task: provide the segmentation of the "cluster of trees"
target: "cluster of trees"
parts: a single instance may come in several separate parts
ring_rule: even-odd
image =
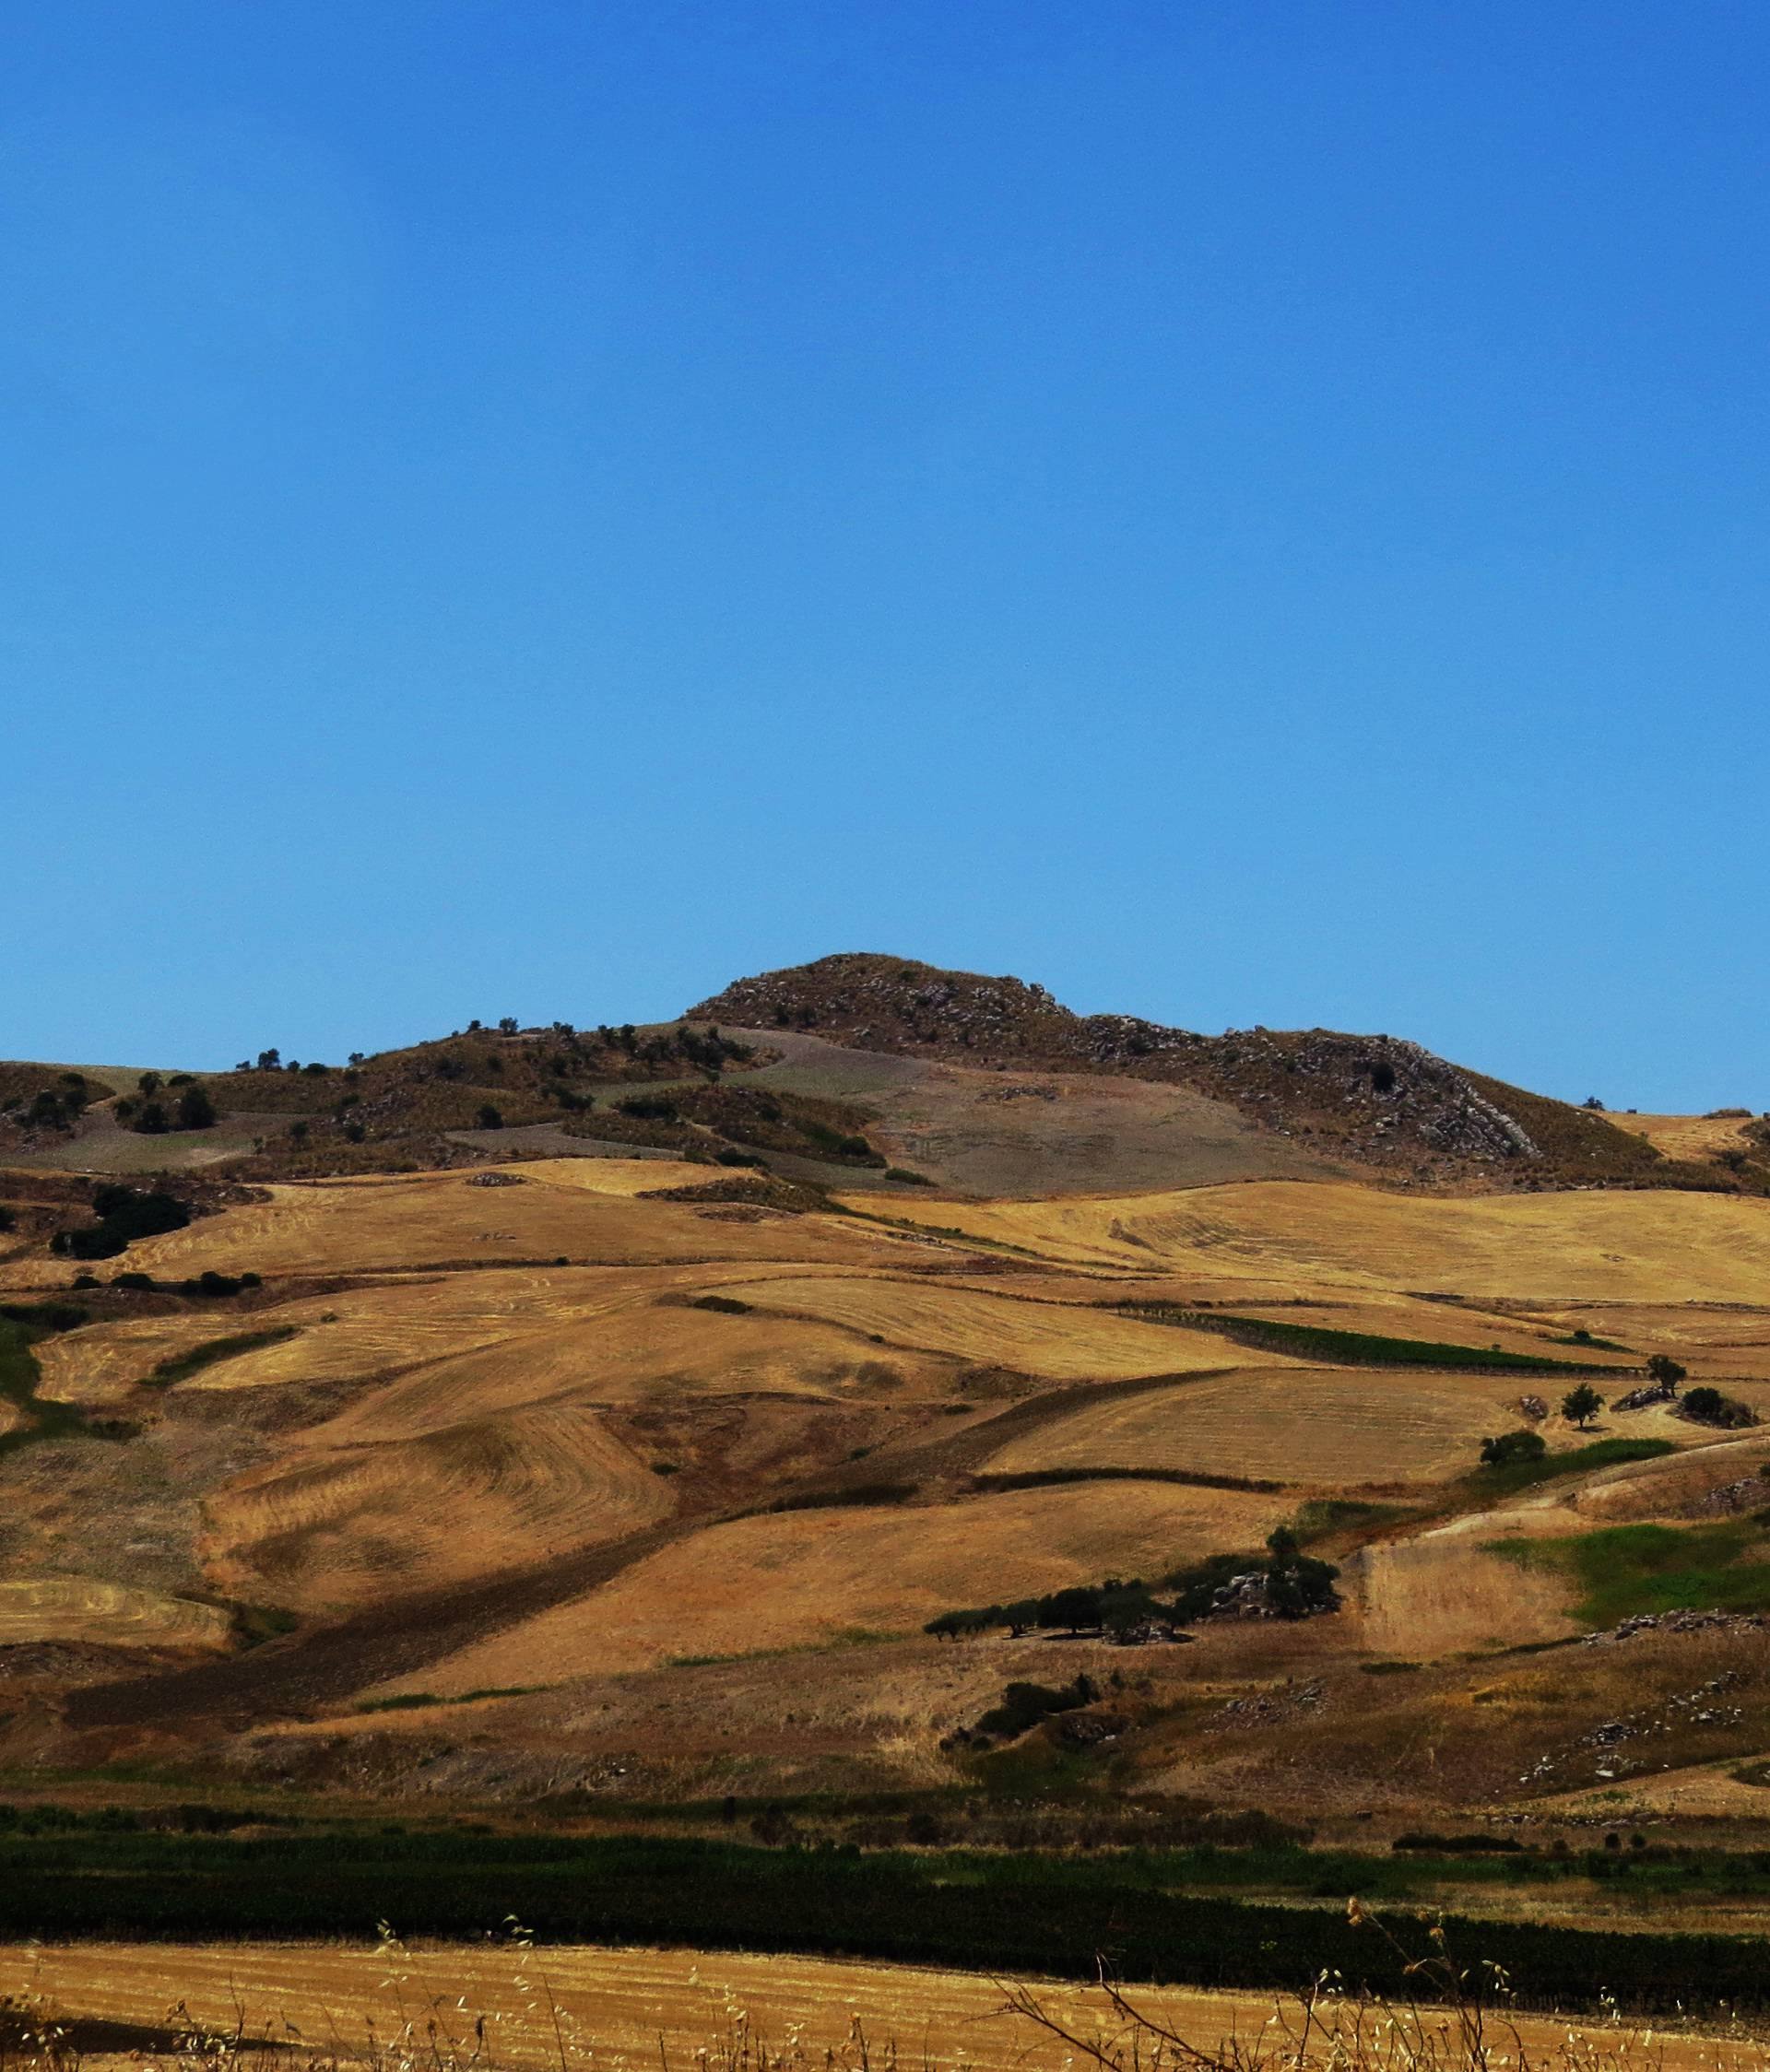
[[[302,1073],[310,1077],[326,1076],[333,1069],[324,1063],[314,1062],[304,1065],[296,1060],[282,1061],[278,1049],[273,1047],[259,1052],[255,1060],[246,1059],[238,1062],[233,1069],[238,1073],[258,1072],[263,1073],[281,1071],[292,1074]],[[363,1053],[352,1053],[349,1061],[353,1066],[363,1063]]]
[[[1250,1575],[1259,1579],[1266,1609],[1283,1619],[1304,1619],[1338,1608],[1337,1567],[1304,1553],[1292,1529],[1280,1525],[1268,1536],[1266,1554],[1224,1554],[1162,1578],[1163,1598],[1141,1580],[1108,1579],[1097,1585],[1073,1586],[1039,1597],[945,1612],[926,1624],[924,1631],[937,1637],[956,1639],[1003,1628],[1015,1637],[1035,1631],[1098,1631],[1122,1636],[1153,1621],[1184,1625],[1209,1615],[1232,1580]]]
[[[90,1089],[83,1075],[74,1071],[62,1074],[57,1088],[40,1089],[27,1101],[15,1104],[12,1112],[15,1119],[30,1129],[72,1129],[91,1100]]]
[[[52,1241],[53,1253],[82,1260],[115,1256],[135,1240],[183,1228],[192,1219],[186,1205],[169,1194],[118,1185],[101,1185],[94,1191],[93,1207],[97,1219],[96,1224],[57,1233]]]
[[[138,1098],[129,1096],[116,1102],[116,1118],[138,1134],[164,1134],[171,1130],[201,1130],[210,1128],[219,1120],[219,1113],[207,1089],[189,1074],[178,1074],[163,1083],[158,1073],[147,1072],[137,1080]]]
[[[1688,1391],[1682,1401],[1682,1415],[1693,1421],[1723,1429],[1740,1429],[1758,1424],[1758,1416],[1748,1405],[1738,1399],[1729,1397],[1712,1386],[1703,1385]]]

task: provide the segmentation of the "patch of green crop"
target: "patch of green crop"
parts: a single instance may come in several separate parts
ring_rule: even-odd
[[[1140,1321],[1213,1332],[1239,1343],[1337,1363],[1458,1370],[1616,1374],[1631,1371],[1611,1363],[1595,1363],[1445,1342],[1417,1340],[1280,1320],[1225,1314],[1155,1301],[1132,1300],[1112,1305]]]
[[[1547,1454],[1539,1460],[1511,1463],[1501,1467],[1479,1467],[1466,1481],[1471,1492],[1486,1497],[1505,1496],[1552,1478],[1587,1472],[1607,1466],[1664,1456],[1678,1450],[1670,1441],[1613,1438],[1593,1442],[1582,1447]]]
[[[1604,1629],[1633,1616],[1684,1609],[1770,1610],[1770,1541],[1755,1521],[1728,1521],[1690,1526],[1641,1524],[1620,1525],[1558,1539],[1505,1539],[1492,1543],[1492,1549],[1525,1568],[1563,1573],[1584,1592],[1575,1615],[1592,1629]]]

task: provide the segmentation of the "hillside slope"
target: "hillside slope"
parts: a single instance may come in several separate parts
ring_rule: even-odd
[[[947,1060],[974,1069],[1057,1070],[1185,1086],[1315,1158],[1356,1163],[1418,1184],[1646,1184],[1761,1192],[1770,1185],[1770,1164],[1680,1163],[1606,1117],[1464,1070],[1404,1039],[1323,1030],[1275,1031],[1260,1028],[1210,1037],[1126,1015],[1076,1015],[1037,983],[943,970],[903,958],[856,952],[740,980],[691,1010],[693,1018],[752,1031],[804,1031],[864,1052]]]

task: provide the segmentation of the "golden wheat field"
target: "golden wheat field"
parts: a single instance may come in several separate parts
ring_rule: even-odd
[[[1098,1989],[850,1960],[654,1949],[358,1947],[98,1944],[0,1949],[0,1993],[35,1998],[55,2016],[123,2024],[187,2042],[183,2054],[197,2059],[203,2036],[260,2038],[339,2059],[525,2067],[752,2066],[755,2072],[922,2066],[931,2072],[1061,2072],[1077,2062],[1077,2047],[1028,2017],[1035,2007],[1074,2037],[1121,2049],[1123,2067],[1174,2062],[1146,2029],[1135,2061],[1124,2017]],[[1210,2060],[1261,2051],[1280,2062],[1336,2064],[1349,2072],[1479,2072],[1454,2015],[1425,2011],[1418,2019],[1324,2002],[1305,2049],[1282,2047],[1302,2028],[1299,2006],[1262,1995],[1167,1988],[1128,1989],[1126,2003]],[[1613,2072],[1634,2066],[1683,2072],[1762,2072],[1763,2047],[1741,2034],[1646,2031],[1632,2025],[1524,2016],[1489,2027],[1490,2065],[1517,2067],[1531,2061]]]
[[[584,1597],[540,1615],[407,1680],[438,1692],[647,1667],[675,1657],[731,1655],[822,1644],[858,1634],[909,1634],[943,1609],[1044,1593],[1084,1574],[1157,1574],[1222,1547],[1257,1544],[1285,1512],[1283,1498],[1148,1484],[1127,1503],[1119,1491],[1083,1485],[1000,1493],[959,1503],[796,1512],[714,1525],[658,1552]]]
[[[1247,1351],[1218,1341],[1133,1321],[1102,1310],[1044,1301],[1022,1294],[996,1294],[948,1283],[886,1277],[830,1274],[721,1282],[721,1291],[777,1313],[814,1317],[882,1342],[914,1347],[981,1363],[1002,1364],[1052,1381],[1126,1378],[1222,1367],[1285,1364],[1282,1356]]]
[[[1106,1467],[1181,1470],[1336,1487],[1440,1478],[1467,1466],[1483,1434],[1516,1419],[1516,1389],[1487,1378],[1297,1367],[1275,1372],[1257,1372],[1178,1383],[1172,1388],[1090,1405],[1009,1443],[989,1460],[990,1470],[1013,1473],[1058,1468]]]
[[[1259,1182],[1160,1195],[1101,1199],[912,1205],[909,1214],[1064,1261],[1167,1267],[1195,1265],[1219,1280],[1282,1278],[1299,1289],[1420,1289],[1548,1304],[1571,1301],[1662,1304],[1719,1300],[1761,1304],[1770,1279],[1770,1200],[1717,1195],[1601,1191],[1438,1199],[1336,1183]],[[884,1197],[856,1196],[861,1206],[885,1211]],[[904,1203],[893,1199],[889,1212],[904,1216]]]
[[[0,1647],[42,1642],[81,1642],[109,1646],[218,1650],[230,1644],[230,1621],[226,1610],[148,1590],[136,1589],[87,1577],[52,1577],[0,1582]]]
[[[593,1264],[749,1258],[864,1263],[902,1255],[902,1240],[834,1217],[765,1217],[748,1223],[709,1219],[690,1205],[639,1198],[648,1189],[708,1183],[707,1168],[663,1161],[594,1159],[548,1161],[509,1169],[518,1184],[487,1188],[456,1171],[273,1185],[267,1202],[248,1204],[131,1246],[131,1266],[164,1278],[206,1270],[273,1276],[380,1273],[564,1259]],[[18,1285],[51,1283],[66,1278],[61,1261],[14,1261],[6,1276]]]

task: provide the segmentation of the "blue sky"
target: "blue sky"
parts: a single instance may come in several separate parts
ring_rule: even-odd
[[[230,0],[0,3],[0,802],[12,883],[0,926],[0,1053],[215,1065],[263,1046],[330,1057],[491,1018],[661,1018],[748,971],[864,947],[1044,981],[1064,1000],[1198,1026],[1316,1024],[1398,1033],[1542,1090],[1648,1108],[1770,1103],[1764,922],[1770,453],[1770,15],[1760,5],[1048,0],[542,0],[242,7]]]

